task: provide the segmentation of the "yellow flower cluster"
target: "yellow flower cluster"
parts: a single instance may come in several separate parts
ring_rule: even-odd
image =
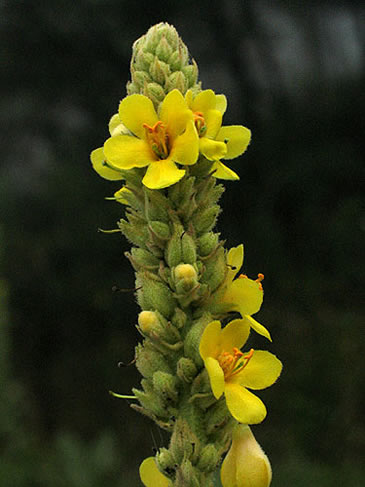
[[[183,177],[186,171],[179,166],[188,166],[197,163],[200,154],[213,163],[212,170],[216,178],[235,180],[239,179],[238,175],[222,163],[220,159],[234,159],[245,151],[250,141],[251,131],[240,125],[222,126],[222,118],[227,106],[226,96],[217,95],[211,90],[205,90],[194,96],[190,89],[184,97],[179,90],[174,89],[165,96],[158,114],[151,100],[142,94],[134,94],[126,97],[120,102],[118,114],[113,115],[109,124],[110,136],[102,147],[91,152],[91,160],[93,167],[99,175],[108,180],[123,180],[121,172],[135,168],[147,168],[142,181],[148,189],[161,189],[173,185]]]

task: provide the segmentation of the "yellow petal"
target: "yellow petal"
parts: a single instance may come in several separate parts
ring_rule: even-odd
[[[216,320],[209,323],[206,327],[201,337],[199,348],[199,352],[203,360],[209,357],[217,358],[219,354],[222,350],[220,346],[221,326],[220,322]]]
[[[105,179],[110,180],[119,180],[123,179],[119,171],[114,170],[110,168],[105,165],[105,160],[103,148],[98,148],[91,152],[90,158],[94,169],[99,175]]]
[[[216,107],[216,96],[214,92],[215,91],[208,89],[210,90],[205,90],[196,95],[192,103],[192,111],[194,112],[198,112],[196,111],[202,112],[205,116],[205,114],[208,110],[215,109]]]
[[[152,102],[150,99],[143,95],[138,94],[134,94],[124,98],[119,105],[119,116],[123,124],[134,134],[140,138],[145,138],[145,129],[143,126],[144,123],[152,127],[158,120],[158,118]]]
[[[113,133],[116,127],[121,123],[118,112],[111,117],[108,127],[109,129],[110,135],[113,136]]]
[[[204,155],[208,160],[212,161],[216,161],[225,156],[226,152],[226,145],[222,142],[218,142],[214,140],[209,139],[206,137],[201,137],[199,140],[199,147],[200,153]]]
[[[252,357],[247,364],[237,375],[232,377],[233,380],[245,387],[256,390],[263,389],[272,385],[278,378],[282,369],[282,363],[276,356],[266,351],[255,350]]]
[[[213,393],[216,399],[219,399],[223,393],[225,388],[224,373],[222,369],[217,360],[211,357],[207,357],[204,361],[205,367],[208,373],[212,390]]]
[[[160,189],[165,188],[174,184],[180,180],[185,174],[185,170],[178,169],[174,162],[169,159],[162,160],[156,161],[150,164],[142,181],[143,184],[150,189]]]
[[[113,167],[127,170],[136,167],[144,167],[154,161],[155,157],[146,142],[133,136],[125,135],[120,135],[107,139],[104,145],[104,154],[109,164]]]
[[[230,249],[227,255],[227,267],[228,265],[227,279],[231,282],[236,275],[239,271],[243,264],[244,254],[244,248],[242,243],[238,246]]]
[[[189,109],[183,96],[179,90],[175,89],[167,94],[162,103],[160,114],[160,120],[164,122],[167,126],[167,131],[171,141],[173,141],[176,137],[184,132],[188,121],[193,119],[193,114]]]
[[[210,110],[204,114],[204,118],[206,125],[207,129],[205,133],[204,132],[204,137],[207,137],[211,139],[215,139],[221,127],[222,121],[222,115],[220,111],[216,110]]]
[[[193,121],[192,120],[187,123],[185,132],[181,135],[176,138],[171,149],[169,157],[172,161],[176,162],[183,165],[191,165],[196,163],[199,153],[199,139],[197,134],[195,128]]]
[[[238,180],[240,179],[238,175],[236,173],[226,166],[220,161],[216,161],[213,165],[212,167],[212,171],[214,171],[213,176],[220,179],[229,180]]]
[[[225,112],[227,107],[227,100],[225,96],[226,95],[220,94],[218,95],[216,95],[216,109],[220,111],[222,114],[222,116]]]
[[[262,325],[249,315],[246,315],[242,317],[247,320],[249,320],[248,321],[250,325],[256,332],[265,337],[271,341],[272,341],[271,336],[268,330]]]
[[[247,321],[240,319],[236,319],[227,324],[223,329],[221,333],[220,340],[220,345],[221,349],[228,352],[232,351],[234,347],[241,349],[246,342],[248,338],[250,331],[250,326]]]
[[[249,391],[240,385],[235,383],[226,382],[225,389],[225,394],[227,406],[230,412],[235,419],[241,423],[248,424],[256,424],[262,422],[266,415],[266,407],[260,399]]]
[[[122,204],[128,205],[129,204],[127,199],[125,197],[126,193],[127,194],[132,192],[128,189],[129,188],[123,187],[121,189],[114,193],[114,197],[116,198],[116,201]]]
[[[223,298],[223,302],[235,304],[234,309],[240,312],[242,316],[255,314],[260,308],[263,301],[263,291],[259,283],[246,277],[239,277],[232,282],[232,284],[228,286]]]
[[[154,457],[148,457],[140,464],[139,472],[141,480],[145,487],[168,487],[169,483],[168,478],[161,473],[158,469],[156,465]]]
[[[224,159],[233,159],[237,157],[243,153],[246,149],[250,141],[251,137],[251,131],[245,127],[238,125],[234,126],[225,126],[221,128],[215,140],[226,141],[227,147],[227,153]]]

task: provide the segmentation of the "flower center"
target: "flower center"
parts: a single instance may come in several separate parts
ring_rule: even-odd
[[[238,348],[234,347],[232,352],[222,352],[218,357],[218,361],[223,371],[225,379],[227,379],[235,375],[245,368],[252,357],[255,349],[251,349],[249,353],[245,355]]]
[[[195,126],[197,130],[198,134],[199,137],[203,137],[207,129],[204,117],[202,112],[194,112],[194,120]]]
[[[146,138],[152,150],[157,156],[160,159],[166,159],[169,154],[169,140],[167,132],[167,126],[161,121],[157,121],[152,127],[145,123],[142,125],[145,129],[146,134]]]

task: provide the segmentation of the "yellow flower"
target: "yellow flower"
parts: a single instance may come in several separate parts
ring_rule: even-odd
[[[222,95],[215,95],[214,91],[210,90],[205,90],[201,92],[194,97],[192,91],[189,89],[185,96],[187,101],[188,105],[194,114],[195,125],[199,136],[199,150],[207,159],[214,162],[213,166],[214,176],[221,179],[238,180],[239,176],[221,162],[221,159],[234,159],[243,153],[246,149],[250,141],[251,135],[250,130],[240,125],[222,126],[222,118],[227,106],[226,96]]]
[[[140,476],[141,480],[145,487],[168,487],[169,483],[168,478],[163,475],[158,469],[156,465],[154,457],[149,457],[144,460],[140,466],[139,471]]]
[[[100,164],[93,163],[94,169],[103,177],[108,179],[115,178],[119,170],[129,170],[133,168],[148,167],[142,182],[146,186],[151,189],[161,189],[176,183],[184,176],[185,170],[180,169],[174,164],[191,165],[196,163],[199,152],[199,142],[192,115],[181,93],[175,89],[168,94],[163,101],[159,115],[155,111],[152,101],[144,95],[136,94],[128,96],[121,101],[119,108],[119,120],[115,115],[110,122],[110,131],[112,136],[105,142],[102,154],[97,152],[98,158],[103,157],[108,172],[100,168]],[[96,158],[95,153],[91,160]]]
[[[223,487],[269,487],[272,476],[272,472],[269,460],[261,448],[248,426],[239,424],[235,428],[232,435],[232,444],[229,451],[223,462],[221,469],[221,479]]]
[[[203,333],[201,338],[199,350],[209,376],[212,392],[217,400],[224,393],[228,409],[234,418],[238,421],[245,424],[253,424],[260,423],[266,417],[266,408],[262,401],[246,389],[263,389],[273,384],[281,373],[282,364],[274,355],[266,351],[256,351],[252,349],[246,354],[239,351],[245,343],[249,334],[250,328],[246,320],[237,319],[229,323],[226,327],[222,329],[219,321],[214,321],[208,324]]]
[[[249,279],[246,275],[242,274],[236,279],[234,279],[242,266],[244,254],[243,246],[242,244],[237,247],[230,249],[227,256],[227,262],[228,268],[226,282],[226,291],[220,299],[221,303],[232,304],[231,311],[238,311],[244,319],[248,321],[251,327],[258,333],[266,337],[271,341],[271,337],[269,331],[262,325],[252,318],[252,315],[258,312],[263,301],[263,288],[261,282],[264,278],[263,274],[259,274],[256,280]]]

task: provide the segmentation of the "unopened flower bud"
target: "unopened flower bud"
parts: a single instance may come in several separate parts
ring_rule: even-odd
[[[138,320],[138,324],[141,330],[144,334],[148,335],[153,331],[154,331],[158,328],[160,328],[160,324],[158,319],[156,313],[152,311],[143,311],[139,313]]]
[[[232,445],[221,467],[221,479],[223,487],[269,487],[271,482],[272,474],[271,467],[268,459],[253,435],[250,428],[246,425],[238,424],[235,428],[232,435]]]
[[[174,271],[175,285],[176,290],[178,294],[186,294],[196,286],[198,282],[197,273],[194,267],[190,264],[180,264],[175,267]]]

